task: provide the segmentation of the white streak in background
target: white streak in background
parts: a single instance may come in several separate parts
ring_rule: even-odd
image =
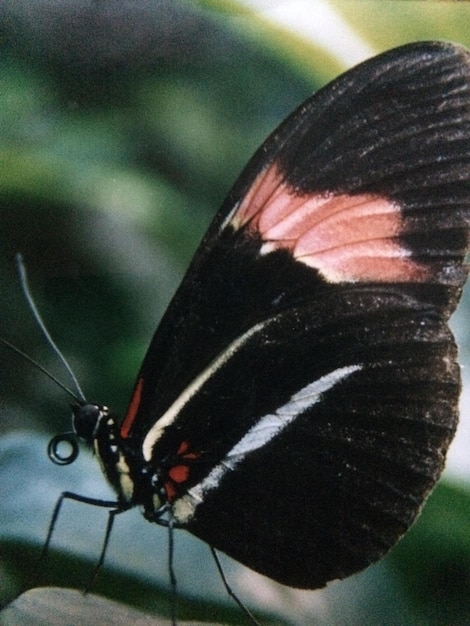
[[[238,3],[251,9],[262,18],[275,24],[287,30],[311,43],[321,47],[346,68],[353,66],[377,53],[343,18],[326,0],[238,0]]]
[[[300,415],[320,401],[322,394],[331,389],[354,372],[362,369],[362,365],[357,364],[337,369],[311,383],[292,396],[286,404],[277,409],[276,413],[263,416],[227,454],[225,458],[198,484],[188,490],[188,494],[179,499],[175,504],[174,515],[180,521],[186,521],[193,514],[198,503],[202,501],[206,492],[217,487],[225,473],[234,469],[250,453],[262,447],[279,434]]]

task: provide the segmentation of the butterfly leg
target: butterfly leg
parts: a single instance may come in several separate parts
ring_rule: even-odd
[[[114,520],[116,514],[127,509],[118,502],[86,497],[72,492],[64,491],[56,502],[49,526],[47,536],[39,558],[39,566],[43,563],[47,556],[53,534],[64,500],[71,500],[95,506],[110,508],[107,526],[99,560],[95,568],[89,584],[85,589],[85,594],[92,587],[96,579],[98,573],[103,563],[109,540]],[[34,583],[37,577],[37,570],[32,581]]]
[[[261,626],[260,624],[248,609],[237,596],[230,586],[227,580],[218,556],[215,550],[212,546],[209,546],[218,571],[228,595],[233,599],[240,608],[246,615],[252,624],[256,626]]]

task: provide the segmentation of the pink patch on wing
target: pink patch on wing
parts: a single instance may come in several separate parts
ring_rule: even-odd
[[[433,273],[431,268],[412,259],[410,251],[403,247],[398,238],[403,232],[402,215],[398,204],[376,194],[360,194],[356,195],[324,193],[318,194],[299,194],[286,183],[276,163],[260,173],[231,219],[232,225],[237,229],[243,227],[260,234],[264,242],[261,248],[261,255],[283,248],[290,251],[296,260],[318,270],[328,282],[425,282]]]

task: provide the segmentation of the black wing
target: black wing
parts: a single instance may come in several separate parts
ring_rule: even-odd
[[[447,43],[417,43],[387,52],[344,74],[306,101],[277,129],[253,157],[216,216],[153,339],[142,366],[128,413],[121,428],[122,436],[153,465],[167,468],[166,490],[176,520],[198,536],[256,570],[291,586],[314,588],[363,568],[387,551],[412,522],[443,467],[445,453],[455,431],[460,382],[455,343],[447,325],[467,276],[463,261],[467,249],[470,212],[470,59],[468,51]]]

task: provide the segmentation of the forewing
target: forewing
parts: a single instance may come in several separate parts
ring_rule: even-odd
[[[418,43],[392,50],[347,72],[306,101],[278,128],[253,157],[216,216],[151,343],[138,378],[135,395],[124,425],[124,435],[142,436],[208,364],[233,341],[258,322],[268,319],[278,311],[302,304],[316,305],[327,290],[341,298],[341,286],[383,284],[434,307],[445,317],[454,309],[467,273],[462,264],[468,241],[469,201],[469,152],[470,118],[469,53],[462,48],[443,43]],[[278,220],[278,234],[269,234],[266,224],[282,203],[292,215],[290,227]],[[300,232],[291,225],[300,219]]]
[[[312,588],[361,568],[384,553],[409,526],[443,467],[445,452],[455,430],[460,382],[454,342],[446,323],[457,302],[467,274],[463,264],[468,242],[470,195],[470,97],[468,52],[451,44],[423,43],[401,47],[356,67],[317,93],[294,112],[255,154],[215,218],[149,347],[121,433],[141,449],[146,461],[168,468],[165,488],[177,520],[199,536],[257,570],[287,584]]]

